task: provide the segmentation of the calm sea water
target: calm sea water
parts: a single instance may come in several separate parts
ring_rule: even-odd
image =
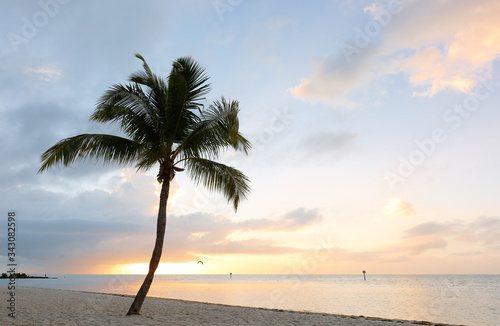
[[[429,321],[453,324],[491,326],[500,324],[500,275],[368,275],[365,282],[362,275],[233,275],[231,280],[229,275],[157,275],[149,292],[151,296],[235,305],[340,314]],[[17,285],[22,286],[78,290],[109,293],[135,294],[145,277],[141,275],[50,275],[58,279],[17,279]],[[6,285],[6,280],[1,280],[0,285]]]

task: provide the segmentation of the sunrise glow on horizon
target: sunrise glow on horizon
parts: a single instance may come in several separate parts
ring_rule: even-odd
[[[371,274],[500,274],[500,134],[500,2],[487,0],[469,1],[376,0],[299,2],[221,1],[195,0],[179,2],[166,1],[130,2],[117,8],[116,3],[60,1],[57,13],[50,14],[36,2],[10,2],[0,15],[3,26],[0,38],[0,136],[0,206],[18,215],[18,261],[22,272],[33,274],[146,274],[154,243],[159,191],[156,168],[138,173],[133,167],[96,164],[78,164],[66,169],[58,168],[39,174],[40,155],[57,141],[81,133],[118,133],[115,125],[100,125],[87,121],[99,97],[114,84],[126,84],[128,76],[142,68],[134,53],[141,53],[157,75],[168,77],[173,60],[189,54],[206,69],[212,88],[203,106],[222,96],[240,101],[240,130],[254,145],[248,156],[228,150],[219,160],[244,172],[250,179],[252,192],[235,212],[222,196],[195,184],[185,172],[178,172],[170,187],[165,242],[158,274],[356,274],[364,270]]]

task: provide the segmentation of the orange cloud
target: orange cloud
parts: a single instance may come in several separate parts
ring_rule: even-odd
[[[410,82],[415,86],[422,86],[426,88],[422,93],[414,92],[415,95],[431,96],[442,90],[449,88],[469,94],[477,83],[478,77],[489,72],[491,62],[497,58],[500,54],[500,5],[491,1],[470,1],[448,11],[448,7],[443,6],[439,8],[442,14],[454,16],[454,20],[446,20],[447,24],[453,26],[453,31],[447,28],[439,40],[430,40],[420,49],[414,47],[418,50],[413,56],[402,62],[400,68],[410,74]],[[439,30],[443,24],[442,20],[429,20],[434,30]],[[450,7],[455,3],[449,2]]]
[[[357,61],[355,65],[346,65],[345,58],[337,58],[331,55],[325,56],[313,62],[314,71],[311,77],[303,78],[300,84],[288,90],[295,98],[299,98],[309,103],[314,104],[319,101],[324,102],[332,106],[342,106],[351,109],[359,108],[359,104],[351,100],[348,96],[352,89],[360,83],[364,83],[370,81],[375,75],[372,70],[377,70],[378,63],[375,55],[367,50]]]
[[[393,16],[391,21],[381,29],[380,35],[370,39],[370,45],[358,49],[348,62],[340,53],[332,53],[313,63],[314,70],[310,77],[303,78],[300,84],[289,90],[293,96],[313,104],[320,101],[330,105],[354,108],[360,105],[352,100],[352,96],[362,91],[369,86],[373,86],[373,82],[389,74],[403,73],[407,75],[411,84],[415,89],[414,96],[432,96],[446,88],[470,94],[481,78],[486,79],[490,78],[492,61],[500,57],[500,3],[486,0],[469,1],[456,0],[454,1],[410,1],[402,3],[402,12]],[[365,6],[365,13],[374,15],[381,10],[380,5]],[[352,47],[353,40],[348,39],[340,44],[350,43]],[[362,25],[356,27],[361,30]]]
[[[441,249],[447,247],[447,242],[445,239],[438,237],[427,236],[425,237],[421,237],[408,239],[403,243],[402,248],[405,251],[410,255],[419,255],[428,250],[435,249]]]
[[[383,208],[383,215],[387,217],[394,218],[412,216],[416,214],[416,212],[411,204],[402,200],[401,198],[397,197],[393,197],[388,199],[387,199]]]
[[[446,222],[442,223],[438,222],[428,222],[417,225],[405,231],[400,248],[412,255],[418,255],[430,249],[440,249],[446,247],[449,240],[453,240],[471,245],[474,243],[487,248],[494,249],[494,245],[500,241],[500,218],[480,216],[474,222],[466,224],[456,222],[452,223]]]

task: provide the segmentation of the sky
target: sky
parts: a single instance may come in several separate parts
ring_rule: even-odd
[[[116,126],[88,122],[98,98],[114,83],[127,83],[128,76],[142,67],[134,53],[141,53],[156,74],[167,77],[174,59],[190,55],[205,68],[213,87],[206,104],[223,97],[240,101],[240,130],[254,145],[248,156],[228,151],[221,154],[220,161],[240,169],[250,178],[252,191],[236,213],[220,194],[208,192],[180,172],[173,181],[168,204],[167,231],[159,274],[357,274],[364,270],[371,274],[500,274],[500,19],[500,1],[485,0],[401,0],[329,0],[305,1],[221,0],[151,1],[125,0],[96,1],[60,0],[20,1],[0,0],[0,215],[0,261],[7,265],[7,212],[16,212],[16,257],[19,270],[33,274],[98,274],[145,273],[154,245],[159,185],[156,181],[157,168],[138,174],[132,166],[79,164],[38,174],[41,154],[59,140],[82,133],[118,133]]]

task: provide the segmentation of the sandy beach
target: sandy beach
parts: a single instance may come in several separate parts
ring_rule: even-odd
[[[355,316],[343,316],[337,315],[252,308],[168,299],[158,298],[147,298],[144,304],[141,315],[137,316],[124,316],[134,297],[129,296],[94,293],[65,290],[33,288],[18,288],[15,293],[16,303],[16,319],[8,317],[8,309],[4,308],[0,319],[0,325],[140,325],[311,325],[359,325],[363,326],[418,325],[444,325],[425,322],[393,320]],[[2,289],[1,293],[3,305],[9,297],[7,289]]]

